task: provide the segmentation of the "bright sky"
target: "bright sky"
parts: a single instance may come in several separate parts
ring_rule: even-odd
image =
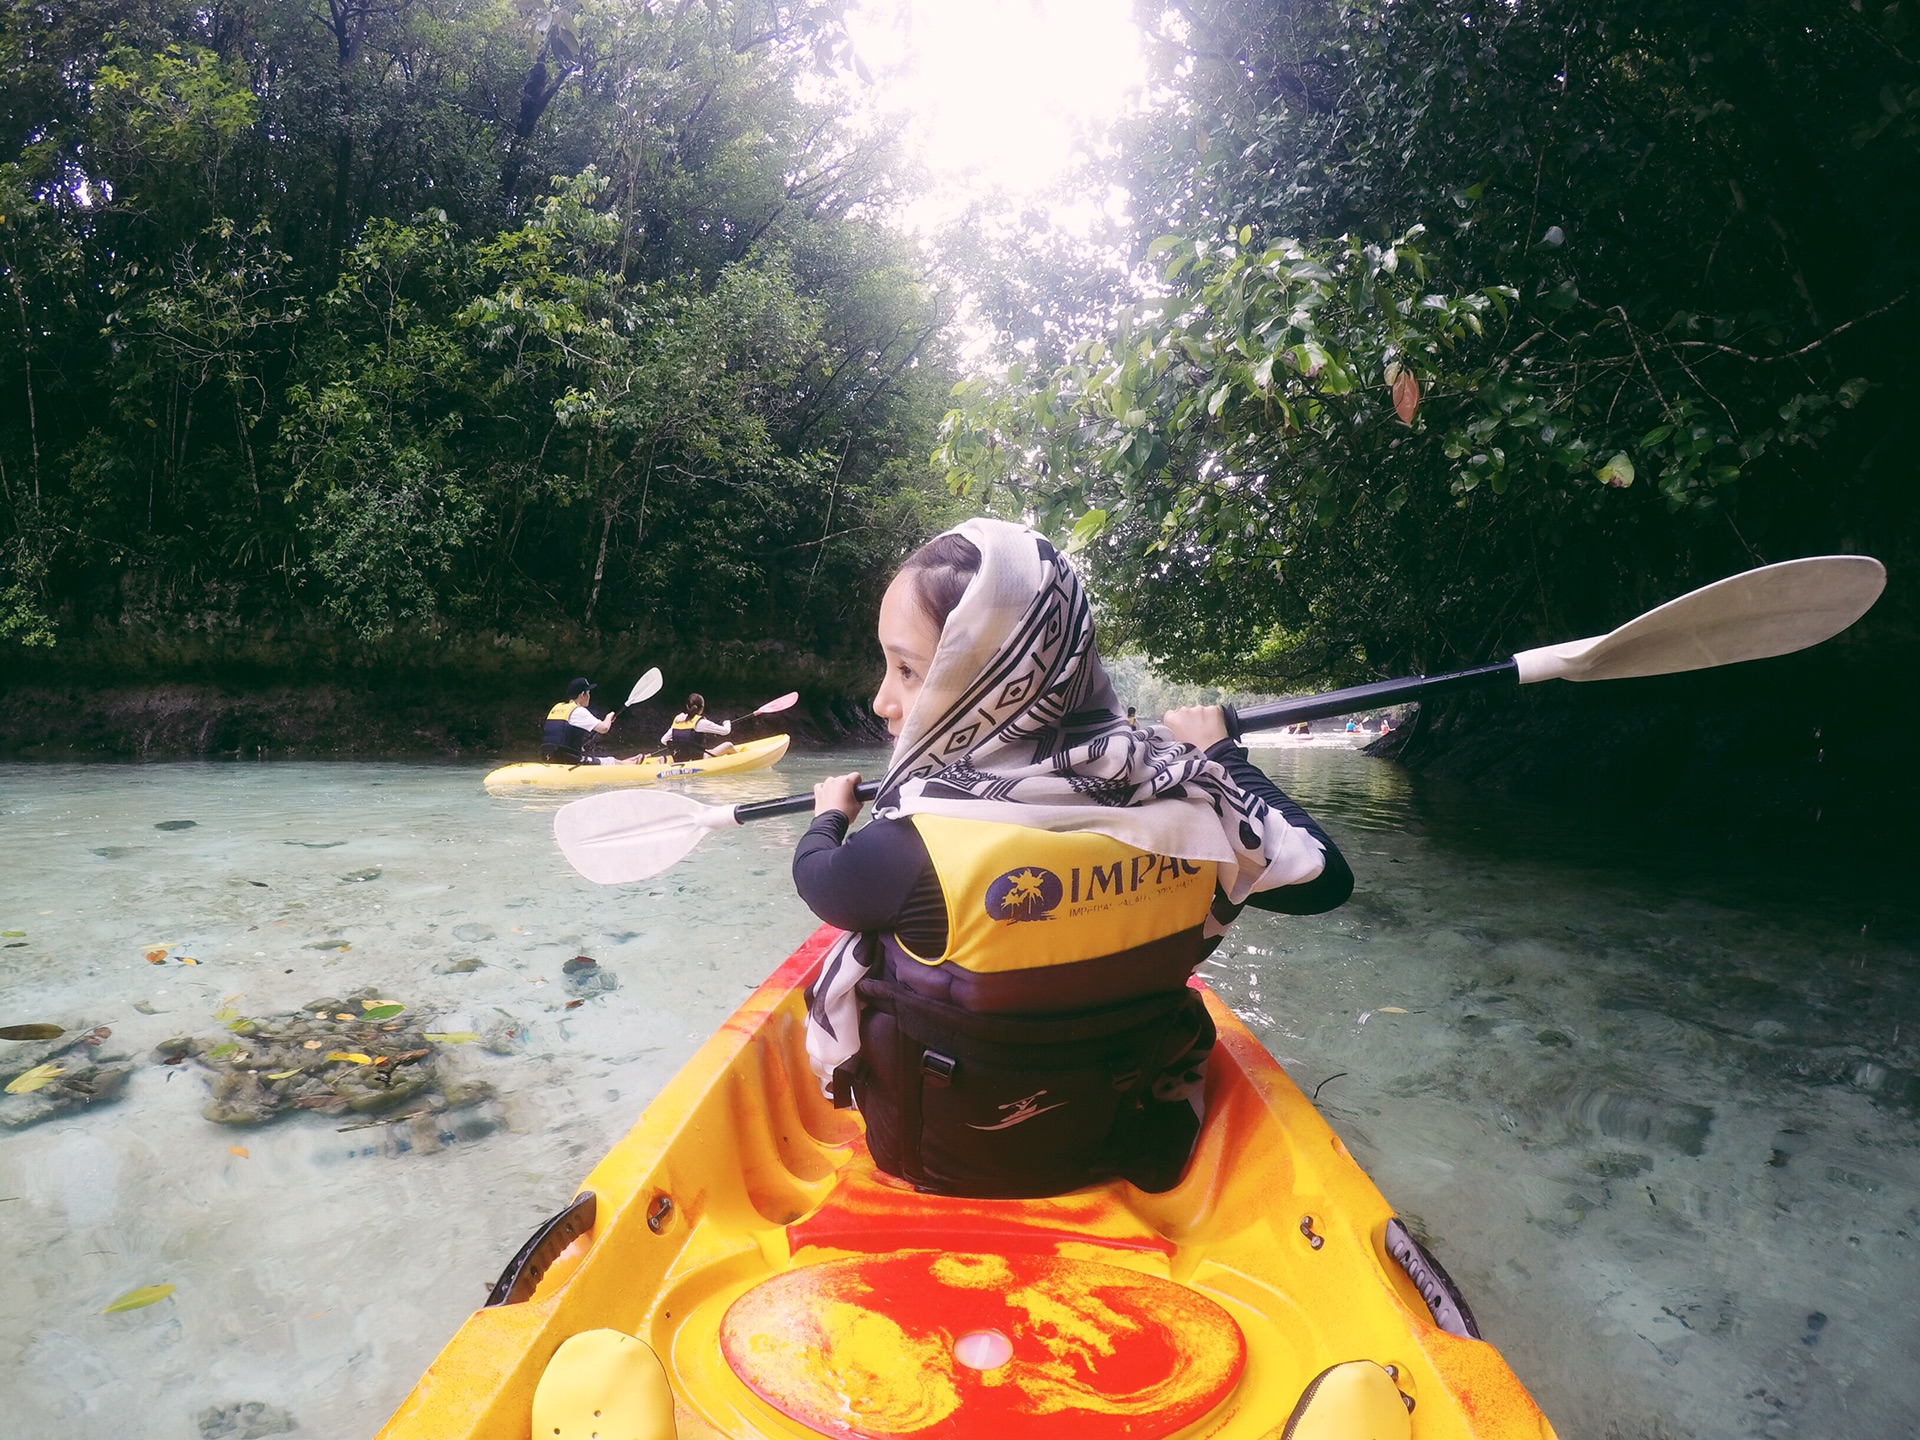
[[[963,209],[968,200],[998,188],[1019,196],[1041,191],[1071,164],[1080,128],[1115,117],[1144,81],[1144,67],[1129,0],[863,0],[849,18],[857,51],[874,77],[879,104],[911,113],[910,142],[932,172],[938,193],[907,216],[911,224],[932,224]]]

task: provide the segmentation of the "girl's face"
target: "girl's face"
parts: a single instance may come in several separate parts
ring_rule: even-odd
[[[885,720],[890,735],[897,739],[922,687],[940,638],[940,632],[919,605],[911,574],[898,575],[885,593],[879,612],[878,637],[886,662],[886,675],[873,701],[873,710]]]

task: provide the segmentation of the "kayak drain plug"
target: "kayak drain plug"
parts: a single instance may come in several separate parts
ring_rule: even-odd
[[[996,1330],[980,1330],[962,1336],[954,1342],[954,1356],[959,1363],[974,1370],[985,1371],[998,1369],[1011,1359],[1012,1345],[1008,1337]]]
[[[1308,1241],[1312,1249],[1317,1251],[1325,1244],[1324,1237],[1315,1232],[1313,1218],[1310,1214],[1301,1218],[1299,1225],[1300,1232]]]

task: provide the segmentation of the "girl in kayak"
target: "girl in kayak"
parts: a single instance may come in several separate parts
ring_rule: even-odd
[[[731,734],[731,721],[714,722],[705,715],[706,702],[701,694],[693,693],[688,696],[685,710],[676,715],[669,728],[661,737],[661,744],[666,747],[669,757],[677,763],[684,763],[708,756],[730,753],[734,748],[730,741],[723,740],[710,749],[701,737],[707,735],[724,737]]]
[[[1010,1197],[1055,1194],[1118,1175],[1152,1191],[1176,1184],[1199,1130],[1211,1022],[1187,979],[1245,905],[1296,915],[1331,910],[1351,894],[1352,875],[1330,838],[1229,739],[1218,707],[1174,709],[1160,726],[1128,724],[1097,654],[1091,610],[1072,566],[1045,539],[1018,525],[980,518],[940,537],[911,556],[884,596],[878,627],[888,674],[873,702],[896,742],[871,823],[850,837],[858,774],[817,785],[815,819],[795,852],[795,886],[819,918],[849,932],[829,952],[808,994],[808,1055],[828,1094],[863,1111],[870,1150],[880,1169],[934,1193]]]

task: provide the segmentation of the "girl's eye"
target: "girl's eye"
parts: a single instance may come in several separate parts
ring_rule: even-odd
[[[904,681],[912,679],[914,673],[910,666],[903,664],[897,666],[900,677]]]

